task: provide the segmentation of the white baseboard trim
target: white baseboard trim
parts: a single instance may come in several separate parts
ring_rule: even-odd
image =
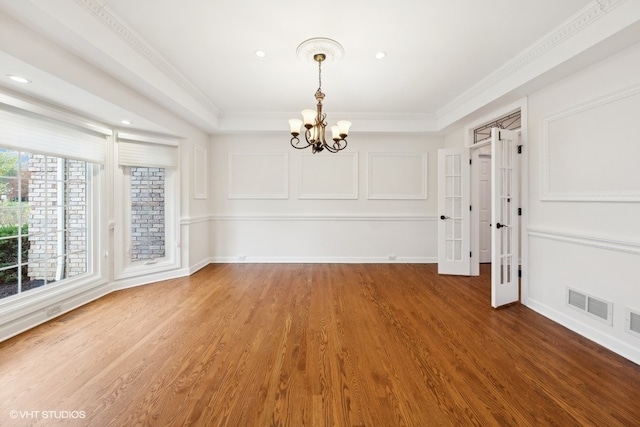
[[[389,260],[388,257],[264,257],[258,256],[254,257],[248,256],[243,259],[236,257],[214,257],[210,258],[210,263],[280,263],[284,264],[299,263],[390,263],[423,263],[428,264],[433,263],[437,263],[437,257],[398,257],[394,260]]]
[[[612,336],[603,333],[576,319],[546,305],[538,302],[528,297],[525,305],[536,312],[592,341],[637,364],[640,365],[640,348],[632,346]]]
[[[207,258],[189,267],[188,271],[188,275],[191,275],[203,268],[205,267],[212,262],[209,258]]]
[[[147,275],[128,278],[114,281],[113,285],[114,291],[126,289],[150,284],[161,281],[183,277],[190,275],[188,268],[181,268],[179,269],[165,271]]]
[[[11,318],[6,320],[0,327],[0,342],[1,342],[53,319],[93,301],[98,299],[114,291],[111,283],[104,283],[73,295],[66,295],[56,298],[49,298],[44,306],[40,303],[36,302],[31,302],[28,307],[21,310],[23,314],[17,313]]]

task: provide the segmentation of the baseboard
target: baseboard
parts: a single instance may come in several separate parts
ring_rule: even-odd
[[[640,365],[640,348],[632,346],[616,338],[601,332],[596,329],[544,304],[528,298],[525,305],[529,308],[574,332],[590,340],[639,365]]]
[[[150,284],[161,281],[183,277],[190,275],[190,268],[179,268],[181,269],[170,270],[142,276],[138,276],[114,281],[113,286],[113,291],[126,289]]]
[[[79,293],[68,296],[63,296],[48,299],[45,305],[31,302],[30,307],[26,307],[5,322],[0,327],[0,342],[10,338],[80,307],[104,296],[113,291],[112,283],[104,283]]]
[[[426,264],[437,263],[437,257],[396,257],[392,261],[387,257],[279,257],[248,256],[244,257],[212,257],[209,259],[210,263],[280,263],[284,264],[297,263],[386,263],[422,263]]]
[[[209,258],[207,258],[193,265],[188,268],[188,275],[191,275],[203,268],[205,267],[212,262]]]

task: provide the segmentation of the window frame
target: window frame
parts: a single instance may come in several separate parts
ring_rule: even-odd
[[[132,261],[129,255],[131,244],[131,177],[130,173],[133,161],[127,158],[126,164],[115,165],[115,185],[116,193],[123,196],[114,198],[115,217],[114,230],[114,247],[126,249],[118,251],[114,264],[114,280],[120,280],[178,269],[181,268],[179,234],[180,201],[179,180],[179,172],[177,167],[165,166],[165,256],[147,261]],[[116,139],[115,156],[117,160],[121,154],[119,142],[123,141],[128,145],[132,140],[141,142],[140,146],[149,151],[149,158],[154,159],[154,149],[158,153],[164,153],[168,147],[174,147],[176,155],[178,151],[177,141],[147,138],[143,135],[122,134]],[[136,167],[162,167],[157,164],[143,164],[145,159],[140,159]]]
[[[87,233],[86,237],[87,261],[86,272],[41,286],[37,288],[25,291],[0,299],[0,312],[3,312],[2,320],[9,320],[20,312],[30,307],[37,309],[43,305],[51,305],[62,296],[66,297],[88,291],[107,282],[105,264],[100,262],[100,254],[104,252],[106,238],[105,227],[99,226],[104,222],[106,206],[104,202],[105,196],[105,165],[87,162],[87,176],[89,181],[86,194],[87,216]],[[28,151],[33,154],[43,154],[35,152]]]

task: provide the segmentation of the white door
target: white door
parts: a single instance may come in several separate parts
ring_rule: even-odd
[[[466,148],[438,149],[438,207],[439,211],[438,228],[438,274],[470,275],[470,203],[470,179],[469,150]]]
[[[492,128],[492,225],[491,229],[492,239],[492,306],[497,307],[514,302],[519,300],[519,282],[518,273],[519,265],[518,257],[519,240],[518,201],[519,191],[518,180],[519,176],[518,159],[519,132]]]

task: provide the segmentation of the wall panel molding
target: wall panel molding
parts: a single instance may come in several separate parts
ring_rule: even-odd
[[[188,217],[182,217],[180,220],[180,225],[182,226],[186,226],[199,223],[208,222],[211,218],[207,215],[198,215],[200,216]]]
[[[390,153],[370,152],[368,156],[368,175],[367,198],[371,200],[381,199],[388,200],[404,200],[427,199],[428,153]]]
[[[228,157],[228,199],[289,199],[289,164],[288,153],[265,153],[243,152],[229,152]]]
[[[194,144],[193,151],[193,199],[206,199],[208,191],[207,188],[208,177],[207,170],[208,170],[207,163],[207,152],[205,148],[195,145]]]
[[[323,199],[327,200],[340,199],[358,199],[358,152],[326,155],[318,154],[301,154],[300,159],[299,192],[298,199]]]
[[[638,255],[640,255],[640,242],[622,241],[605,237],[600,237],[577,234],[548,229],[533,227],[528,227],[528,237],[538,238],[557,241],[572,244],[600,249]]]
[[[632,162],[636,162],[640,151],[640,137],[637,132],[633,134],[623,134],[630,127],[615,126],[615,121],[630,123],[637,119],[637,112],[640,107],[640,84],[573,106],[542,118],[541,162],[542,166],[541,199],[545,201],[571,201],[636,202],[640,201],[640,176]],[[603,188],[595,191],[577,188],[554,189],[563,185],[559,166],[553,167],[554,162],[571,171],[571,175],[566,176],[565,180],[580,180],[581,175],[584,181],[591,179],[599,180],[590,186],[594,187],[601,184]],[[580,141],[567,141],[567,132],[573,132],[573,138],[593,138],[589,142],[601,148],[601,152],[593,151],[582,151]],[[627,189],[607,188],[602,182],[617,173],[627,174],[617,179],[611,178],[614,182],[625,182]],[[576,183],[563,184],[571,186]]]

